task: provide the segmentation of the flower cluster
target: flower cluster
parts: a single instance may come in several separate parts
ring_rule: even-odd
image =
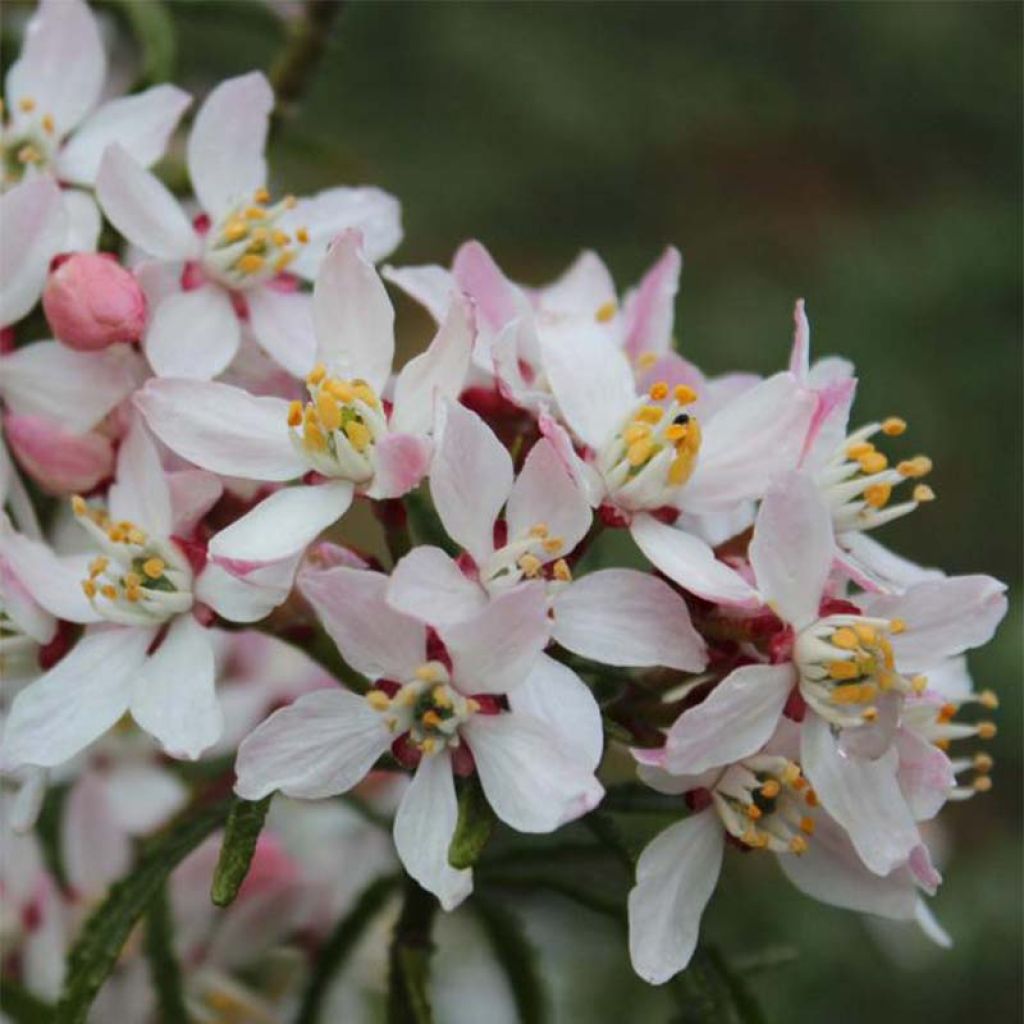
[[[181,200],[152,172],[192,99],[166,85],[96,106],[105,77],[104,44],[81,0],[42,0],[5,85],[0,392],[3,408],[0,649],[4,674],[5,828],[30,831],[49,786],[66,787],[68,888],[50,876],[30,835],[13,839],[4,886],[24,982],[50,997],[81,914],[130,863],[131,837],[150,833],[189,802],[177,761],[213,764],[247,802],[278,793],[308,803],[374,787],[402,868],[450,912],[474,890],[473,866],[451,856],[464,792],[479,792],[499,822],[519,833],[550,833],[596,810],[613,784],[656,790],[673,816],[638,858],[628,904],[630,957],[638,975],[659,984],[688,965],[726,850],[770,851],[794,886],[822,902],[941,929],[923,901],[941,883],[920,830],[947,803],[987,790],[992,761],[977,742],[993,736],[994,693],[974,688],[964,653],[989,641],[1006,610],[1003,584],[983,575],[953,576],[908,562],[876,541],[874,530],[932,500],[929,457],[906,452],[903,420],[850,424],[857,377],[846,359],[811,360],[808,320],[798,301],[789,364],[764,380],[747,372],[709,378],[673,348],[673,308],[682,262],[671,248],[622,296],[598,255],[585,251],[555,283],[537,288],[513,282],[478,241],[462,244],[449,266],[383,267],[402,237],[398,201],[373,187],[335,187],[306,199],[272,193],[264,152],[275,96],[256,71],[217,85],[195,110],[184,147],[192,196]],[[224,1007],[275,1009],[231,974],[289,929],[327,930],[334,858],[301,870],[268,831],[232,920],[213,926],[187,881],[213,869],[203,846],[176,876],[190,999],[212,1020]],[[432,341],[396,371],[395,313],[385,281],[423,306],[437,324]],[[144,1019],[133,961],[126,953],[108,990],[105,1019]],[[346,543],[348,512],[359,503],[375,513],[390,553],[387,562]],[[365,848],[369,868],[392,870],[391,843]],[[277,801],[292,830],[309,804]],[[312,844],[342,843],[323,822]],[[96,252],[102,213],[114,243]]]

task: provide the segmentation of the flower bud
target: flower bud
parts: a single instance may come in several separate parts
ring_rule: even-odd
[[[69,347],[81,351],[96,351],[119,342],[133,342],[140,338],[146,322],[146,301],[142,289],[132,274],[118,264],[115,258],[107,254],[81,252],[72,254],[56,263],[48,279],[42,298],[45,314],[56,337]]]

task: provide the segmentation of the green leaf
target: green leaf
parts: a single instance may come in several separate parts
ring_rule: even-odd
[[[120,12],[128,22],[142,52],[142,64],[139,84],[148,85],[172,80],[176,64],[176,36],[173,22],[164,4],[158,0],[107,0],[108,4]]]
[[[671,987],[676,997],[678,1012],[672,1019],[673,1024],[764,1024],[766,1018],[746,983],[730,969],[722,956],[713,948],[700,946],[696,951],[687,969],[672,980]]]
[[[412,534],[417,544],[425,544],[439,547],[453,557],[457,556],[459,552],[458,547],[447,534],[427,495],[425,486],[421,488],[406,495],[404,499]]]
[[[249,871],[256,845],[267,815],[272,795],[254,802],[236,798],[231,807],[220,852],[211,887],[211,897],[214,904],[221,907],[230,905],[234,900]]]
[[[496,823],[496,817],[485,797],[478,778],[475,774],[464,781],[459,794],[457,823],[448,852],[448,861],[453,868],[460,869],[470,868],[475,864],[490,838]]]
[[[56,1024],[83,1024],[97,992],[115,965],[119,955],[132,930],[174,868],[194,849],[225,822],[231,801],[223,801],[187,812],[145,843],[135,866],[130,874],[112,886],[106,898],[87,920],[68,958],[68,972],[54,1018]]]
[[[5,978],[0,986],[0,1008],[5,1019],[9,1019],[14,1024],[49,1024],[53,1018],[53,1007],[35,996],[22,986]]]
[[[315,1024],[320,1018],[322,1003],[332,981],[343,968],[348,957],[374,918],[379,913],[387,899],[397,886],[401,876],[393,875],[378,879],[365,889],[350,912],[340,919],[315,960],[299,1013],[295,1024]]]
[[[145,923],[145,948],[162,1024],[184,1024],[188,1019],[183,993],[181,971],[173,946],[173,922],[170,911],[166,884],[161,884],[157,890],[147,909]]]
[[[394,929],[389,954],[388,1024],[433,1024],[433,1015],[429,1000],[429,982],[430,960],[434,947],[431,937],[432,926],[439,904],[434,896],[420,887],[414,879],[406,875],[402,909]]]
[[[538,968],[536,951],[525,935],[519,918],[499,902],[477,894],[471,902],[487,934],[496,957],[506,974],[516,1003],[520,1024],[542,1024],[549,1019],[548,1007]]]

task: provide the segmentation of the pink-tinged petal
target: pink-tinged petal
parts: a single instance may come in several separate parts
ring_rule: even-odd
[[[39,299],[52,258],[63,248],[68,228],[67,215],[59,188],[48,176],[25,181],[0,196],[0,222],[3,226],[0,236],[0,327],[12,324],[29,312]]]
[[[461,729],[471,748],[486,798],[499,818],[517,831],[529,833],[548,833],[594,809],[605,793],[587,762],[576,749],[563,746],[557,733],[540,720],[513,712],[494,715],[474,715]]]
[[[898,920],[908,920],[914,917],[918,891],[912,873],[905,867],[898,867],[887,875],[874,874],[865,867],[848,836],[838,824],[824,815],[817,815],[815,833],[803,855],[782,855],[777,858],[779,866],[795,887],[812,898],[830,905]]]
[[[316,339],[313,331],[312,300],[307,293],[299,292],[285,293],[265,286],[249,290],[246,295],[251,327],[257,342],[272,359],[294,376],[305,377],[313,367],[316,355]]]
[[[118,144],[114,143],[104,151],[96,181],[96,196],[108,220],[133,244],[151,256],[167,260],[188,259],[199,253],[199,242],[191,224],[175,197],[157,178],[144,168]]]
[[[313,486],[301,485],[282,489],[272,494],[239,519],[210,539],[208,550],[212,557],[247,562],[274,562],[289,558],[304,550],[324,530],[335,523],[347,510],[355,492],[349,481],[333,481]]]
[[[943,751],[919,735],[907,729],[900,729],[897,733],[895,742],[899,760],[899,784],[915,821],[929,820],[934,817],[945,803],[956,782],[949,758]]]
[[[640,549],[654,566],[686,590],[708,600],[739,607],[757,607],[761,602],[758,594],[740,575],[716,558],[713,551],[705,542],[694,536],[660,522],[649,515],[640,514],[635,517],[630,528],[630,533]]]
[[[810,367],[810,326],[805,310],[805,303],[803,299],[798,299],[795,304],[794,311],[794,334],[790,357],[789,372],[801,383],[806,383]]]
[[[448,862],[448,852],[457,822],[458,809],[450,758],[447,750],[422,759],[400,803],[394,824],[394,841],[399,856],[408,873],[422,886],[437,897],[445,911],[451,911],[472,892],[472,869],[456,870]]]
[[[928,670],[928,690],[948,699],[955,700],[968,697],[975,689],[968,667],[967,659],[964,655],[947,660],[936,666],[930,666]]]
[[[62,814],[62,831],[63,861],[68,882],[77,895],[87,898],[101,898],[111,884],[128,871],[132,857],[131,837],[116,822],[108,791],[97,771],[85,771],[71,787]]]
[[[594,251],[584,250],[578,256],[571,266],[553,283],[535,292],[536,304],[547,314],[589,317],[597,324],[596,315],[604,307],[617,305],[617,296],[613,279],[606,265]]]
[[[388,678],[398,681],[408,681],[426,660],[426,629],[421,622],[392,608],[387,602],[388,578],[380,573],[341,567],[322,571],[306,569],[299,576],[299,589],[313,606],[325,628],[351,666],[369,679]]]
[[[580,439],[592,448],[599,449],[608,439],[637,400],[631,368],[622,351],[607,339],[595,336],[585,325],[577,324],[575,328],[559,331],[557,339],[544,338],[542,346],[543,365],[551,388],[566,423]]]
[[[432,446],[429,440],[423,437],[410,434],[388,433],[377,442],[374,450],[376,465],[373,480],[364,492],[369,498],[378,499],[400,498],[414,488],[425,478],[431,462]]]
[[[7,508],[15,527],[24,534],[34,539],[40,539],[43,534],[30,497],[16,470],[1,436],[0,437],[0,504]]]
[[[62,249],[66,251],[93,252],[97,249],[102,226],[102,217],[98,206],[92,195],[79,189],[68,188],[62,191],[62,201],[67,219],[67,231]]]
[[[147,532],[161,538],[171,537],[173,525],[172,503],[169,485],[155,445],[141,417],[136,414],[118,450],[116,480],[109,491],[108,502],[110,514],[116,520],[129,520],[139,525]]]
[[[815,394],[800,388],[790,373],[780,373],[764,381],[724,407],[709,420],[705,427],[696,471],[683,491],[682,502],[689,511],[700,511],[762,496],[775,478],[796,467],[817,402]]]
[[[606,488],[599,474],[577,454],[567,431],[550,416],[543,414],[538,419],[538,425],[542,434],[552,445],[556,454],[569,474],[575,481],[591,506],[597,508],[605,494]]]
[[[506,449],[479,416],[455,402],[445,401],[439,404],[436,428],[436,447],[430,473],[430,490],[437,512],[448,534],[480,564],[493,552],[493,525],[512,488],[513,480],[512,461]]]
[[[557,558],[572,552],[591,526],[592,514],[589,502],[574,479],[567,470],[550,441],[542,437],[532,447],[514,484],[508,499],[506,514],[509,540],[525,536],[532,527],[541,524],[547,526],[549,538],[561,540],[561,547],[546,557]]]
[[[235,203],[246,202],[266,181],[266,164],[264,155],[270,115],[274,105],[274,94],[265,76],[259,72],[251,72],[223,82],[211,91],[198,110],[188,139],[187,162],[194,191],[204,209],[215,216],[224,215]]]
[[[545,586],[538,581],[519,585],[493,599],[470,619],[444,627],[439,630],[452,658],[454,683],[464,693],[506,693],[523,681],[548,641],[549,627]]]
[[[735,670],[714,688],[704,701],[683,713],[670,729],[665,747],[665,767],[674,774],[697,774],[715,766],[727,765],[758,752],[773,735],[787,700],[797,680],[792,664],[777,665],[748,665]]]
[[[99,98],[106,75],[106,56],[97,22],[88,5],[80,0],[42,0],[27,27],[19,60],[8,71],[5,86],[5,100],[13,117],[19,111],[21,100],[31,100],[38,116],[48,114],[53,118],[56,138],[61,138],[72,130],[95,105]]]
[[[148,657],[135,683],[130,710],[135,721],[158,740],[166,752],[173,757],[195,760],[218,739],[223,729],[223,716],[216,697],[214,653],[207,631],[189,614],[177,616],[155,652]]]
[[[821,392],[832,386],[837,385],[854,377],[855,371],[854,365],[849,360],[836,356],[828,356],[814,362],[809,371],[807,382],[812,389]]]
[[[348,230],[335,240],[323,261],[313,290],[313,320],[318,347],[316,356],[332,373],[347,377],[365,379],[379,394],[388,378],[394,355],[394,312],[384,286],[372,264],[362,250],[362,238],[358,230]]]
[[[304,473],[308,465],[292,445],[287,425],[288,402],[274,397],[256,397],[238,388],[218,383],[166,379],[149,381],[133,398],[155,435],[178,454],[205,469],[228,476],[271,481],[289,480]]]
[[[240,342],[241,330],[228,294],[216,284],[209,284],[166,297],[153,311],[143,342],[145,355],[157,376],[199,380],[210,380],[224,371],[235,356]]]
[[[50,418],[74,432],[81,433],[93,427],[134,390],[138,382],[139,362],[136,356],[122,345],[99,352],[76,352],[55,341],[44,341],[30,344],[0,358],[0,394],[9,410],[18,415],[31,415]]]
[[[560,747],[591,770],[595,771],[603,753],[603,729],[600,710],[589,688],[573,670],[542,653],[523,683],[508,694],[509,706],[515,714],[528,716],[543,723],[558,737]]]
[[[210,560],[196,582],[195,596],[227,621],[243,623],[259,621],[286,600],[290,594],[298,568],[304,553],[300,552],[290,558],[249,568],[247,572],[237,572],[230,563],[223,564]]]
[[[166,474],[166,479],[169,490],[172,510],[172,534],[178,536],[187,536],[191,534],[198,523],[223,495],[223,485],[216,475],[200,470],[178,470]]]
[[[690,672],[702,671],[707,660],[705,643],[692,625],[685,601],[664,582],[651,575],[628,569],[607,569],[585,575],[557,592],[554,601],[554,639],[573,652],[604,664],[635,667],[664,666]]]
[[[694,404],[688,407],[689,414],[696,416],[701,422],[709,418],[721,404],[710,395],[711,382],[707,381],[700,369],[674,351],[667,351],[646,370],[636,367],[636,377],[638,390],[646,393],[655,382],[664,381],[671,389],[680,384],[690,387],[698,397]]]
[[[904,672],[924,671],[948,658],[985,644],[991,639],[1007,611],[1006,586],[998,580],[985,575],[970,575],[923,582],[910,587],[904,594],[873,597],[864,602],[865,613],[873,616],[900,619],[906,626],[905,630],[892,638],[897,668]]]
[[[114,765],[105,776],[104,782],[113,816],[117,824],[130,835],[143,835],[164,823],[188,802],[189,788],[166,768],[144,763],[123,762]]]
[[[711,789],[722,774],[722,769],[718,767],[697,775],[675,775],[668,772],[663,768],[663,748],[655,750],[641,750],[634,748],[630,751],[637,762],[637,775],[643,783],[656,791],[665,795],[677,796],[695,789]]]
[[[80,586],[81,577],[68,562],[60,558],[45,544],[16,533],[0,523],[0,551],[6,565],[35,601],[57,618],[80,623],[96,622],[100,619],[85,597]]]
[[[819,605],[833,561],[834,539],[830,512],[813,480],[804,474],[788,473],[767,492],[759,510],[749,551],[749,556],[760,591],[766,603],[786,622],[799,629],[818,618]]]
[[[382,715],[372,710],[363,698],[342,689],[324,689],[302,696],[291,705],[275,712],[240,744],[235,768],[237,777],[235,790],[243,799],[256,800],[278,790],[289,796],[311,799],[333,796],[348,790],[362,780],[379,756],[387,750],[392,740]]]
[[[718,881],[724,849],[724,831],[713,808],[668,827],[646,846],[637,863],[636,882],[628,897],[630,959],[637,974],[650,984],[662,984],[688,965],[697,943],[701,917]]]
[[[535,368],[539,362],[539,355],[531,354],[539,345],[535,324],[529,317],[522,317],[509,322],[493,339],[479,336],[474,351],[474,366],[485,375],[493,373],[495,385],[502,397],[521,408],[534,410],[546,408],[550,403],[550,395],[535,384],[528,384],[523,372],[525,368]]]
[[[72,493],[87,492],[112,475],[114,466],[114,450],[109,438],[96,433],[74,434],[55,422],[41,417],[6,415],[4,419],[4,428],[9,446],[21,467],[48,493],[60,495]]]
[[[434,410],[439,399],[456,400],[465,385],[475,334],[472,311],[467,300],[459,297],[452,301],[442,324],[427,350],[411,359],[400,372],[395,384],[391,428],[396,431],[424,435],[430,433],[434,423]]]
[[[105,148],[112,143],[118,143],[143,167],[149,168],[164,155],[171,136],[181,117],[191,102],[189,94],[171,84],[155,85],[140,93],[109,101],[98,108],[69,140],[58,155],[57,170],[61,180],[85,186],[94,185]]]
[[[903,591],[920,581],[944,579],[944,573],[938,569],[923,567],[893,552],[865,532],[853,531],[837,535],[836,539],[840,549],[836,557],[836,565],[866,591],[889,593]]]
[[[495,333],[526,309],[526,301],[520,290],[507,279],[485,247],[474,239],[462,245],[456,254],[453,263],[452,275],[459,288],[474,301],[481,324],[491,333]]]
[[[677,249],[669,247],[644,277],[637,288],[626,300],[624,313],[626,324],[626,351],[633,360],[647,353],[661,355],[671,350],[675,298],[678,290],[682,259]]]
[[[894,749],[875,760],[844,756],[828,724],[816,714],[808,714],[803,723],[801,734],[801,758],[804,771],[827,812],[845,829],[865,866],[875,874],[885,876],[904,864],[919,841],[917,829],[898,784],[898,756]]]
[[[115,628],[89,633],[53,668],[18,694],[12,705],[4,731],[4,765],[12,767],[28,764],[50,767],[61,764],[82,750],[112,726],[128,708],[132,690],[144,662],[147,649],[155,634],[154,629]]]
[[[418,546],[398,562],[391,575],[387,593],[388,602],[395,609],[435,626],[444,626],[471,618],[486,605],[488,598],[482,587],[465,576],[453,560],[441,549],[430,546]]]
[[[933,943],[943,949],[952,949],[954,945],[953,939],[939,921],[923,898],[918,898],[915,915],[915,919],[923,934]]]
[[[919,843],[912,852],[908,860],[908,867],[920,887],[929,895],[934,895],[942,881],[942,876],[933,865],[930,854],[924,843]]]
[[[398,268],[386,265],[381,270],[382,277],[397,287],[408,296],[423,307],[438,324],[444,320],[456,286],[450,271],[438,265],[411,266]]]
[[[301,246],[296,260],[290,265],[289,270],[309,280],[315,279],[331,241],[344,231],[354,228],[362,234],[364,254],[374,263],[388,256],[402,240],[401,206],[395,197],[379,189],[370,187],[337,187],[299,200],[294,208],[283,216],[279,222],[282,229],[290,232],[302,227],[306,228],[309,240]]]
[[[32,596],[30,592],[18,577],[4,555],[4,540],[7,530],[6,524],[0,527],[0,598],[5,614],[20,631],[40,644],[47,644],[53,639],[57,626],[55,617],[45,610]],[[10,665],[7,672],[11,672]]]
[[[800,465],[806,472],[817,473],[841,447],[846,436],[849,417],[856,392],[857,382],[855,378],[847,378],[828,385],[817,392],[818,403],[810,424]]]

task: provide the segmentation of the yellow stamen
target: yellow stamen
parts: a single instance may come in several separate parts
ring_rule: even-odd
[[[316,386],[323,380],[326,375],[326,366],[322,363],[317,363],[306,377],[307,384],[311,386]]]
[[[668,397],[668,381],[659,380],[652,384],[647,392],[655,402],[659,402]]]
[[[635,413],[636,421],[640,423],[656,424],[660,422],[665,412],[662,407],[650,405],[643,406]]]
[[[627,458],[631,466],[638,467],[646,463],[654,451],[654,446],[647,438],[642,438],[629,445],[627,453]]]
[[[854,683],[837,686],[833,689],[831,693],[832,700],[836,703],[841,704],[857,704],[863,702],[862,691],[861,685]]]
[[[279,229],[275,229],[271,236],[274,244],[279,247],[283,247],[287,245],[291,242],[291,238],[289,234]]]
[[[560,582],[569,582],[572,578],[571,571],[565,559],[559,559],[554,564],[552,568],[553,575],[556,580]]]
[[[801,819],[800,824],[801,831],[808,835],[813,835],[815,828],[815,822],[813,818],[806,816]]]
[[[645,352],[638,356],[636,360],[637,368],[642,371],[652,368],[658,362],[658,356],[652,352]]]
[[[875,450],[874,445],[869,442],[863,441],[849,446],[846,453],[849,459],[856,460],[866,455],[871,453]]]
[[[978,752],[973,759],[973,766],[974,770],[980,773],[988,773],[992,768],[994,764],[993,758],[988,754],[984,752]]]
[[[375,409],[379,407],[379,400],[373,389],[364,381],[359,380],[355,380],[351,382],[356,398],[360,400],[370,407]]]
[[[471,714],[477,713],[480,709],[480,703],[474,699],[470,698],[466,702],[467,711]]]
[[[88,508],[84,498],[79,495],[74,495],[71,499],[71,506],[73,511],[76,516],[81,516],[86,515]]]
[[[868,707],[862,714],[862,718],[867,722],[874,722],[878,716],[878,711],[876,707]]]
[[[981,775],[973,780],[973,787],[976,791],[981,793],[988,792],[992,789],[993,783],[991,778],[986,775]]]
[[[128,587],[127,585],[123,596],[130,602],[134,603],[141,600],[142,594],[141,589],[137,586]]]
[[[927,691],[928,683],[927,675],[918,675],[912,678],[911,683],[912,690],[916,695],[920,695]]]
[[[643,423],[632,423],[623,433],[623,439],[627,445],[631,445],[638,441],[650,436],[651,428],[649,424]]]
[[[860,674],[860,670],[853,661],[841,660],[829,663],[828,668],[829,676],[834,680],[849,680],[857,678]]]
[[[95,578],[105,571],[109,563],[109,559],[104,556],[98,556],[90,562],[89,567],[90,578]]]
[[[381,690],[371,690],[364,696],[370,707],[377,711],[383,711],[390,707],[391,700],[385,692]]]
[[[877,634],[874,628],[868,625],[862,624],[858,624],[853,627],[857,635],[862,642],[869,645],[877,643]]]
[[[223,238],[230,243],[237,242],[246,236],[248,232],[248,225],[242,220],[235,219],[228,222],[223,229]]]
[[[869,474],[879,473],[888,467],[888,459],[880,452],[874,451],[861,456],[858,460],[862,473]]]
[[[791,852],[799,856],[806,852],[808,848],[807,841],[801,836],[793,836],[789,842],[789,848]]]
[[[698,396],[694,389],[684,384],[678,384],[673,390],[673,396],[676,402],[682,405],[690,404],[696,401]]]
[[[297,255],[293,250],[287,250],[280,253],[276,259],[274,265],[275,271],[282,272],[294,261]]]
[[[452,704],[452,700],[448,691],[444,685],[437,685],[432,692],[432,699],[437,706],[444,708],[449,708]]]
[[[301,424],[303,417],[303,406],[301,402],[297,400],[293,400],[289,405],[287,422],[290,427],[296,427]]]
[[[688,480],[691,474],[693,467],[693,459],[689,452],[685,452],[676,456],[670,465],[668,472],[668,479],[670,484],[674,486],[680,486]]]
[[[20,110],[26,113],[32,112],[35,108],[36,104],[35,100],[30,97],[24,97],[18,103]]]
[[[117,596],[117,590],[113,585],[107,584],[100,587],[100,593],[109,600],[114,600]]]
[[[303,434],[304,443],[307,448],[315,450],[322,451],[327,448],[327,440],[323,433],[315,423],[307,420],[304,427]]]
[[[601,323],[607,323],[613,319],[617,311],[617,307],[615,301],[607,301],[598,308],[595,315],[597,321]]]
[[[912,493],[913,499],[921,504],[935,500],[936,495],[933,489],[929,485],[921,483],[915,486]]]
[[[52,135],[55,130],[55,125],[53,117],[49,114],[45,114],[41,119],[42,127],[47,134]]]
[[[799,766],[793,762],[788,762],[779,777],[784,785],[796,786],[798,782],[803,782]]]
[[[888,484],[875,484],[868,487],[864,490],[864,498],[868,505],[877,509],[883,508],[887,504],[891,497],[892,491],[892,486]]]
[[[549,533],[549,529],[546,523],[538,523],[529,529],[529,536],[541,539],[546,538]]]
[[[254,203],[265,205],[271,200],[271,193],[265,188],[258,188],[254,194]]]
[[[978,694],[978,702],[984,707],[989,710],[996,710],[999,706],[999,700],[997,694],[991,690],[984,690]]]
[[[433,710],[429,710],[422,715],[421,722],[428,728],[436,728],[441,724],[442,720],[439,714]]]
[[[309,233],[306,227],[299,227],[295,233],[296,240],[301,244],[307,244],[309,240]]]
[[[245,209],[244,214],[245,218],[252,220],[262,220],[266,218],[267,214],[266,210],[258,206],[250,206]]]
[[[351,420],[344,425],[343,430],[346,436],[354,448],[360,452],[364,451],[370,443],[372,439],[371,431],[363,423],[353,420]]]
[[[831,644],[844,650],[852,650],[858,647],[858,639],[854,631],[848,627],[841,627],[831,636]]]
[[[900,436],[906,431],[907,427],[906,421],[899,417],[894,416],[886,419],[882,425],[882,432],[888,436]]]
[[[542,563],[536,556],[529,554],[524,554],[518,561],[518,565],[523,572],[528,577],[534,577],[539,574],[542,567]]]
[[[141,586],[142,578],[137,573],[129,572],[123,577],[122,582],[125,588],[132,589],[137,589]]]
[[[436,665],[428,663],[419,666],[415,671],[415,676],[419,679],[426,682],[432,682],[436,681],[438,677],[438,673]]]
[[[754,804],[750,804],[743,809],[748,818],[755,821],[760,819],[763,815],[763,811]]]
[[[242,273],[249,274],[253,274],[258,273],[264,269],[266,261],[262,256],[251,253],[246,253],[237,260],[237,267]]]
[[[922,455],[899,463],[897,467],[898,472],[904,477],[915,478],[923,477],[932,470],[933,464],[930,458]]]
[[[422,752],[429,755],[435,752],[437,745],[436,741],[432,737],[428,737],[420,743],[420,748]]]
[[[813,789],[809,789],[805,795],[805,803],[811,807],[818,807],[819,801],[816,793]]]
[[[137,546],[145,543],[146,538],[146,534],[141,530],[136,527],[131,527],[127,533],[127,538],[130,543]]]
[[[91,599],[95,597],[97,590],[96,584],[91,580],[87,579],[82,581],[81,584],[82,589],[86,596]]]
[[[890,633],[894,635],[897,635],[905,632],[907,628],[905,620],[898,618],[894,618],[890,620],[888,628]]]
[[[992,722],[985,721],[977,724],[977,734],[981,739],[986,740],[994,738],[997,732],[997,726]]]
[[[775,798],[779,793],[781,788],[779,782],[774,779],[768,779],[761,787],[761,792],[763,796],[769,799]]]
[[[686,425],[682,424],[672,424],[665,429],[664,436],[671,443],[675,443],[682,440],[687,436],[688,430]]]
[[[563,548],[564,542],[562,538],[554,537],[556,538],[549,538],[543,541],[542,545],[545,551],[550,554],[555,554]]]
[[[336,400],[322,388],[318,393],[316,399],[316,408],[321,424],[326,430],[331,431],[338,429],[341,425],[342,417],[341,409]]]

